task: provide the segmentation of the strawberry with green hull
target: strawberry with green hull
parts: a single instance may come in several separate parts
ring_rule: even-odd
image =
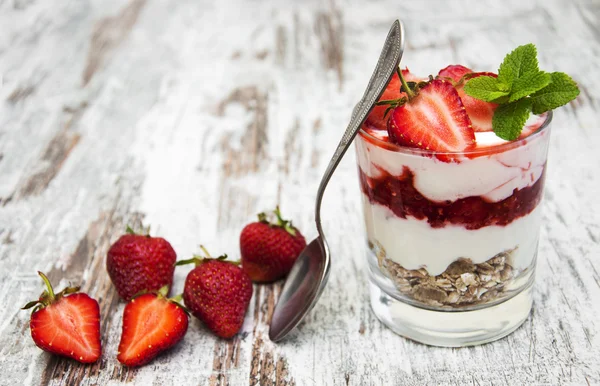
[[[148,234],[137,234],[128,226],[127,233],[119,238],[110,248],[107,254],[106,264],[109,275],[121,298],[128,300],[142,291],[156,291],[165,286],[170,287],[172,284],[176,259],[176,254],[170,243],[161,237],[152,237]]]
[[[201,320],[206,326],[218,336],[224,338],[230,338],[237,334],[242,327],[246,311],[251,299],[253,290],[251,281],[247,274],[240,268],[236,262],[225,261],[227,254],[213,259],[202,245],[201,248],[207,257],[195,256],[191,259],[176,262],[178,266],[193,263],[197,266],[186,276],[183,296],[184,304],[194,316]]]
[[[69,287],[55,294],[48,278],[43,273],[38,272],[46,285],[46,289],[36,301],[29,302],[23,309],[33,308],[30,323],[31,335],[36,345],[43,350],[55,354],[71,358],[82,363],[94,363],[101,357],[100,322],[100,314],[98,302],[84,293],[78,293],[79,287]]]
[[[179,303],[181,296],[167,299],[168,287],[165,286],[155,293],[146,293],[133,298],[126,306],[123,313],[123,328],[117,356],[118,361],[127,366],[131,367],[144,365],[161,353],[171,348],[180,342],[186,334],[188,327],[188,318],[187,311]]]
[[[259,221],[247,225],[242,231],[240,237],[240,245],[242,268],[254,282],[271,282],[287,276],[299,255],[306,246],[305,238],[298,229],[293,226],[291,221],[282,219],[278,206],[273,213],[276,218],[274,222],[269,222],[265,213],[258,214]]]

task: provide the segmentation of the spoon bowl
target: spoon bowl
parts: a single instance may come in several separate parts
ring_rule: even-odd
[[[327,281],[330,269],[330,261],[329,248],[319,236],[307,245],[298,258],[291,270],[276,307],[278,317],[273,317],[270,327],[269,336],[272,341],[277,341],[281,339],[297,326],[306,314],[313,308]],[[322,285],[317,286],[318,282]]]

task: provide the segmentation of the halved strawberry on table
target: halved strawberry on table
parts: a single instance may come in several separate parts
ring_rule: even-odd
[[[31,336],[37,346],[45,351],[74,359],[82,363],[94,363],[101,357],[100,322],[100,314],[98,302],[86,294],[77,292],[80,287],[68,287],[55,294],[49,279],[43,273],[37,272],[45,283],[46,289],[37,300],[28,303],[22,309],[33,308],[30,321]]]
[[[186,311],[180,303],[181,296],[167,299],[168,287],[165,286],[156,292],[143,294],[132,299],[125,307],[123,314],[123,328],[117,356],[118,361],[130,367],[139,366],[146,364],[162,352],[174,346],[181,341],[187,332],[189,319]]]
[[[390,115],[384,116],[388,106],[384,105],[375,105],[368,116],[365,122],[365,125],[370,128],[380,130],[387,130],[387,121]],[[406,95],[405,93],[400,91],[401,87],[401,80],[396,72],[392,77],[379,101],[392,100],[399,99]],[[411,73],[407,67],[401,71],[406,82],[418,82],[424,79],[420,78]]]
[[[471,123],[456,89],[450,82],[442,79],[435,79],[408,92],[408,101],[396,107],[391,111],[388,123],[388,133],[392,141],[400,145],[441,152],[460,152],[473,147],[475,143],[475,138]]]
[[[476,72],[462,65],[450,65],[440,71],[438,76],[442,78],[451,78],[462,101],[466,111],[471,121],[474,132],[481,132],[492,131],[492,120],[497,104],[484,101],[474,98],[466,94],[464,90],[465,79],[463,77],[468,74],[468,78],[472,78],[484,75],[487,76],[497,77],[496,74],[489,72]]]

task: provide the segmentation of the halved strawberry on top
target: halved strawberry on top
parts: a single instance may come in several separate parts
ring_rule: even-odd
[[[408,102],[393,109],[388,122],[388,133],[391,140],[400,145],[415,147],[422,149],[444,152],[457,152],[466,150],[473,147],[475,143],[475,138],[471,123],[456,89],[450,82],[442,79],[436,79],[429,82],[414,92],[410,92]],[[437,157],[445,160],[445,157]]]
[[[472,78],[484,75],[487,76],[497,77],[496,74],[488,72],[476,72],[462,65],[451,65],[439,71],[439,77],[452,79],[469,117],[471,120],[474,132],[481,132],[492,131],[492,120],[497,104],[483,101],[472,97],[468,95],[464,92],[464,81],[463,76],[467,74]]]
[[[387,122],[389,115],[385,116],[385,112],[388,106],[384,105],[375,105],[366,119],[365,124],[368,128],[379,130],[387,130]],[[394,73],[384,92],[380,98],[379,101],[400,99],[407,94],[400,91],[401,87],[401,82],[397,73]],[[403,78],[408,82],[417,82],[424,79],[418,77],[411,73],[407,67],[406,69],[401,70]]]

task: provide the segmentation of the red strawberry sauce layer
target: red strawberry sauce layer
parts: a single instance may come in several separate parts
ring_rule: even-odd
[[[418,192],[413,183],[414,177],[413,173],[405,166],[401,176],[393,176],[382,170],[382,174],[377,178],[370,178],[359,168],[359,172],[361,188],[372,204],[376,203],[387,207],[397,216],[403,218],[410,216],[420,220],[426,219],[432,228],[441,228],[447,224],[462,225],[467,229],[472,230],[491,225],[504,226],[516,219],[529,213],[537,206],[542,197],[545,175],[545,167],[541,176],[533,185],[519,190],[515,189],[512,195],[499,202],[489,202],[477,196],[463,198],[455,201],[439,202],[431,201]]]

